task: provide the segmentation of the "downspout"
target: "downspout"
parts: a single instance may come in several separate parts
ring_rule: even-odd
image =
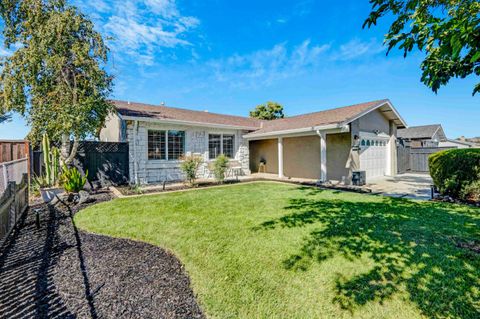
[[[316,130],[316,134],[319,136],[320,140],[320,154],[321,170],[320,181],[321,183],[326,182],[327,177],[326,176],[326,141],[320,130]]]
[[[134,173],[134,177],[135,185],[138,185],[138,171],[137,152],[137,136],[138,126],[138,122],[136,119],[134,122],[134,137],[133,146],[134,160],[133,165]]]

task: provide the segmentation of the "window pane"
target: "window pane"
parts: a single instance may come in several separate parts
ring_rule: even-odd
[[[209,134],[209,159],[215,159],[221,152],[221,135],[219,134]]]
[[[184,141],[185,135],[184,131],[168,131],[168,159],[171,160],[176,160],[183,156],[184,152]]]
[[[165,158],[165,131],[153,131],[149,130],[148,133],[148,159],[160,159],[164,160]]]
[[[223,135],[223,154],[231,159],[234,158],[234,135]]]

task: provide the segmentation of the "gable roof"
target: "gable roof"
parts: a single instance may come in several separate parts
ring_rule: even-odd
[[[404,139],[432,139],[434,135],[438,132],[439,136],[442,141],[446,139],[446,137],[442,127],[440,124],[431,124],[433,125],[414,126],[403,129],[398,129],[397,136]]]
[[[206,112],[170,107],[164,106],[113,100],[113,102],[118,112],[123,118],[128,119],[159,120],[163,120],[164,122],[183,123],[214,126],[231,127],[242,129],[253,130],[260,128],[261,120],[245,117]]]
[[[236,128],[251,131],[249,134],[244,135],[246,138],[279,133],[294,130],[308,131],[330,127],[340,128],[373,110],[378,109],[389,119],[394,121],[400,127],[406,127],[405,122],[394,108],[388,99],[374,101],[305,114],[273,120],[261,120],[245,117],[206,112],[163,106],[159,106],[140,103],[133,103],[115,100],[113,101],[121,117],[125,119],[136,120],[159,121],[174,123],[194,124],[204,126],[216,126]]]

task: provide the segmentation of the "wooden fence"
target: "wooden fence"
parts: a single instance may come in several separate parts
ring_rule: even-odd
[[[28,141],[20,140],[0,140],[0,163],[13,161],[19,159],[28,158],[29,152],[29,145]]]
[[[88,180],[93,184],[99,184],[102,186],[128,184],[129,176],[129,152],[128,143],[105,142],[89,141],[81,141],[75,158],[73,164],[82,172],[88,171]],[[41,151],[33,151],[33,173],[39,177],[43,171],[43,155]]]
[[[402,144],[397,146],[397,173],[399,174],[403,174],[410,170],[410,147],[411,146]]]
[[[451,147],[423,147],[421,148],[410,148],[410,171],[415,172],[429,172],[428,161],[428,157],[432,154],[445,150],[452,149]]]
[[[4,240],[14,228],[17,222],[26,211],[28,207],[28,201],[29,197],[28,188],[28,175],[24,173],[20,183],[9,182],[4,192],[0,196],[0,242],[1,244]]]

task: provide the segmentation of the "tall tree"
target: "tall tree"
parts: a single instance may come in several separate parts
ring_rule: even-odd
[[[39,142],[43,133],[47,133],[52,140],[62,142],[62,159],[65,164],[71,162],[77,150],[79,140],[95,133],[114,106],[107,100],[112,86],[112,78],[104,69],[107,59],[108,50],[101,35],[95,30],[92,22],[75,7],[66,4],[64,0],[9,0],[0,2],[0,14],[4,21],[3,35],[5,48],[16,49],[12,54],[1,61],[0,86],[0,97],[4,111],[15,111],[24,116],[31,127],[30,138],[33,142]],[[74,140],[70,150],[70,139]]]
[[[250,117],[255,118],[267,120],[271,120],[280,118],[284,118],[283,107],[283,106],[276,102],[269,101],[268,103],[257,105],[254,110],[250,111]]]
[[[403,50],[405,56],[415,48],[427,54],[421,65],[422,73],[421,81],[436,93],[440,87],[447,84],[451,78],[464,78],[470,75],[480,76],[480,2],[476,0],[388,0],[370,0],[373,9],[362,27],[377,25],[378,19],[388,14],[392,14],[396,18],[385,37],[385,43],[388,47],[388,51],[395,47]],[[480,82],[473,88],[473,95],[480,91]]]
[[[2,123],[10,120],[10,118],[11,118],[9,114],[4,114],[0,113],[0,123]]]

